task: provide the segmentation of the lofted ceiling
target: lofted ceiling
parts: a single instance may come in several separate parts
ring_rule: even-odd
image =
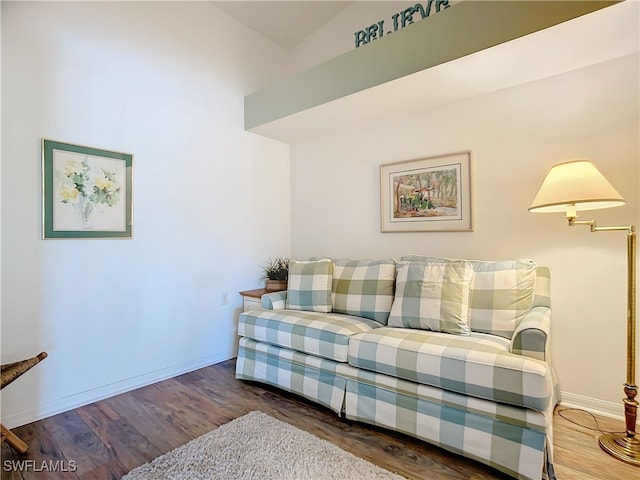
[[[627,55],[638,54],[640,47],[638,28],[640,21],[639,0],[627,0],[622,3],[494,47],[327,103],[248,129],[253,132],[290,143],[343,129],[353,124],[366,123],[372,118],[388,117],[445,103],[548,77]],[[214,5],[271,41],[288,50],[294,47],[356,1],[236,1],[210,1]]]
[[[280,108],[288,99],[300,97],[299,89],[295,87],[296,77],[245,98],[245,128],[252,132],[289,143],[293,143],[369,124],[381,118],[389,118],[545,78],[631,55],[638,56],[640,49],[639,33],[640,19],[640,1],[628,0],[554,26],[400,78],[328,101],[294,111],[284,116],[278,115],[247,123],[247,119],[257,112],[262,115],[273,106]],[[322,65],[301,74],[303,80],[308,77],[314,79],[315,70],[322,69]],[[270,98],[270,91],[277,94],[265,104],[260,98]],[[305,93],[304,98],[316,95],[315,91]],[[318,85],[323,88],[328,82],[318,81]],[[606,88],[605,84],[597,88]]]
[[[291,49],[354,2],[346,1],[237,1],[211,1],[215,6],[221,9],[239,21],[285,49]]]

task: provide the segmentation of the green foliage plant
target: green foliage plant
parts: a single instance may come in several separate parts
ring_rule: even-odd
[[[264,280],[268,279],[271,280],[279,280],[286,281],[288,278],[289,258],[281,257],[277,257],[273,259],[269,257],[265,265],[259,266],[263,269],[263,274],[260,279]]]

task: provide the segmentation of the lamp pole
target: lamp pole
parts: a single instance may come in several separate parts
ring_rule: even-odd
[[[635,382],[636,344],[636,240],[635,225],[598,227],[594,220],[576,222],[577,210],[590,210],[615,207],[626,204],[624,199],[589,160],[574,160],[556,164],[548,172],[532,204],[529,208],[530,212],[564,212],[570,226],[579,225],[590,226],[591,232],[608,231],[627,231],[627,373],[624,391],[626,396],[623,400],[624,404],[626,430],[624,434],[618,433],[603,434],[599,439],[600,447],[614,457],[636,466],[640,466],[640,439],[636,434],[638,403],[636,399],[638,388]]]
[[[599,443],[602,449],[614,457],[633,465],[640,466],[640,440],[636,434],[637,409],[639,404],[636,398],[638,390],[635,379],[636,355],[636,234],[634,225],[624,226],[609,226],[599,227],[594,220],[584,221],[575,221],[575,211],[570,209],[567,214],[569,226],[580,225],[588,225],[592,232],[627,230],[627,372],[624,390],[626,396],[623,400],[624,406],[626,430],[625,434],[609,433],[600,436]]]

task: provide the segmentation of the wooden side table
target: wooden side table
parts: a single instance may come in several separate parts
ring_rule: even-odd
[[[262,295],[269,293],[274,293],[280,290],[267,290],[263,288],[258,289],[243,291],[238,292],[243,298],[243,312],[245,312],[252,309],[261,308],[262,303],[261,300]]]
[[[261,298],[263,294],[267,293],[267,290],[263,288],[264,289],[258,289],[243,291],[238,292],[243,298],[243,312],[261,307]]]

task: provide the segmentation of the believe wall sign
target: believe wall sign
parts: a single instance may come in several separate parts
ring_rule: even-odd
[[[392,15],[393,30],[387,30],[386,35],[390,34],[410,24],[414,23],[414,15],[420,14],[419,20],[423,19],[429,16],[433,7],[435,10],[435,14],[450,7],[449,0],[430,0],[423,6],[420,2],[404,10]],[[355,39],[355,47],[357,48],[385,35],[384,20],[380,21],[354,33]]]

